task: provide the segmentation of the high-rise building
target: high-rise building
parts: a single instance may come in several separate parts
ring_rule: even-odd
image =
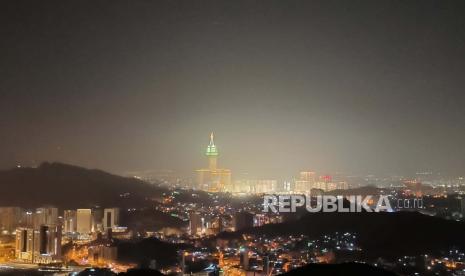
[[[103,221],[103,227],[105,231],[110,228],[112,229],[118,226],[119,224],[119,208],[106,208],[105,210],[104,208]]]
[[[246,212],[238,212],[236,213],[235,214],[233,220],[234,231],[239,231],[244,229],[253,227],[254,223],[254,218],[253,214]]]
[[[33,261],[34,238],[34,229],[32,228],[18,228],[16,231],[16,239],[15,254],[17,259],[25,262],[29,262],[32,263]]]
[[[17,259],[24,262],[33,263],[40,263],[47,264],[60,261],[61,257],[61,243],[62,235],[61,237],[62,230],[60,225],[41,225],[37,228],[18,228],[16,232],[16,239],[15,254]]]
[[[315,174],[314,172],[306,171],[302,171],[301,173],[300,171],[299,179],[295,181],[294,189],[294,192],[298,193],[302,193],[306,194],[309,193],[312,188],[315,188]]]
[[[22,211],[20,207],[0,207],[0,231],[4,233],[12,233],[20,223],[22,215]]]
[[[234,187],[231,191],[231,192],[242,193],[269,193],[276,192],[278,184],[277,185],[277,180],[267,179],[241,179],[243,180],[238,180],[234,181]]]
[[[208,168],[202,169],[197,170],[197,177],[196,188],[213,192],[224,191],[226,187],[230,187],[231,183],[231,171],[228,169],[221,169],[217,167],[217,160],[219,153],[213,139],[213,133],[211,133],[210,138],[210,142],[206,150],[205,155],[207,156],[209,165]]]
[[[319,178],[319,186],[318,188],[323,190],[324,191],[329,191],[332,181],[332,176],[330,175],[321,175]]]
[[[460,209],[462,216],[463,219],[465,219],[465,197],[462,197],[460,200]]]
[[[250,262],[249,250],[244,248],[241,248],[240,251],[240,265],[244,270],[248,270],[249,268],[249,260]]]
[[[34,217],[35,213],[31,211],[26,211],[22,212],[22,222],[21,226],[26,227],[33,227],[34,225]]]
[[[41,225],[39,229],[39,253],[42,255],[54,255],[61,256],[61,232],[62,234],[61,226],[53,225]]]
[[[73,233],[77,231],[77,214],[76,210],[66,210],[65,209],[63,218],[64,232],[67,233]]]
[[[265,256],[263,256],[263,269],[264,275],[270,275],[271,266],[269,256],[267,255]]]
[[[104,230],[103,224],[104,210],[101,208],[96,208],[92,209],[92,232],[103,232]]]
[[[81,234],[87,234],[91,233],[92,229],[92,213],[91,209],[77,209],[77,232]]]
[[[204,220],[200,214],[195,212],[191,212],[189,215],[189,227],[190,235],[200,235],[202,232],[204,228],[203,223]]]
[[[54,207],[40,207],[42,208],[37,208],[35,213],[34,216],[34,228],[36,229],[40,227],[42,225],[54,225],[58,224],[58,209]]]
[[[115,246],[111,246],[100,244],[98,245],[94,245],[89,247],[88,250],[88,256],[89,256],[92,263],[97,265],[101,264],[105,264],[107,262],[116,262],[117,258],[117,247]]]

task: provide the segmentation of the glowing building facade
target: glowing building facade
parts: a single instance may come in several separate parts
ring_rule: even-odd
[[[18,228],[16,231],[16,237],[15,254],[18,261],[30,263],[47,264],[61,261],[61,250],[62,230],[61,225],[41,225],[36,228]]]
[[[73,233],[77,231],[77,214],[76,210],[64,210],[63,222],[64,228],[64,232],[67,233]]]
[[[104,208],[103,223],[103,228],[106,232],[107,229],[113,229],[119,225],[119,222],[120,212],[119,208],[106,208],[105,210]]]
[[[92,229],[92,210],[90,209],[77,209],[77,222],[76,229],[77,227],[77,232],[81,234],[87,234],[91,233]]]
[[[315,173],[310,171],[302,171],[298,180],[295,181],[294,192],[306,194],[311,192],[309,191],[314,188],[315,188]]]
[[[240,179],[234,181],[234,184],[232,189],[231,192],[236,193],[250,193],[254,194],[269,193],[276,192],[277,190],[278,184],[277,180],[269,179]]]
[[[320,175],[317,179],[315,172],[305,171],[300,172],[300,179],[295,180],[293,192],[296,193],[309,194],[313,189],[325,191],[326,192],[336,190],[344,190],[348,189],[348,185],[346,181],[338,180],[333,179],[333,177],[329,175]]]
[[[22,212],[21,208],[17,207],[0,207],[0,229],[3,235],[4,234],[9,233],[13,233],[18,225],[21,219]]]
[[[217,167],[218,150],[214,143],[213,133],[211,133],[209,146],[208,144],[205,154],[208,159],[208,168],[196,170],[197,175],[196,188],[212,192],[218,192],[225,191],[225,188],[231,186],[231,171],[228,169],[221,169]]]

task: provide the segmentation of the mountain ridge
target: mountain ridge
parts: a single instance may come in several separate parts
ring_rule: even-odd
[[[24,168],[16,168],[0,171],[0,200],[3,206],[18,206],[28,208],[32,208],[44,205],[52,205],[61,208],[81,208],[93,206],[109,206],[122,207],[129,206],[133,207],[141,204],[152,197],[156,197],[166,190],[135,178],[130,178],[116,175],[97,169],[89,169],[73,165],[56,162],[45,162],[35,168],[28,167]]]

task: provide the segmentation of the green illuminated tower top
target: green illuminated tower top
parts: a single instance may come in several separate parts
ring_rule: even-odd
[[[213,131],[210,136],[210,142],[208,146],[205,154],[207,155],[205,156],[218,156],[218,151],[214,143],[213,137]]]

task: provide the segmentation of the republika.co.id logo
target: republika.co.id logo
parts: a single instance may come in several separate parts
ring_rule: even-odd
[[[365,196],[359,195],[340,196],[326,195],[313,196],[301,195],[264,195],[263,212],[284,213],[295,212],[299,209],[304,208],[309,212],[315,213],[318,212],[340,212],[344,213],[351,212],[392,212],[401,209],[423,209],[423,198],[414,198],[392,199],[385,195],[373,196],[369,195]]]

